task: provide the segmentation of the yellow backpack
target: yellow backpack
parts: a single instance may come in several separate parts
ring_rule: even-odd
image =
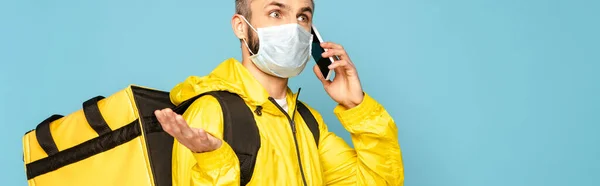
[[[174,108],[169,99],[169,93],[136,86],[130,86],[106,98],[98,96],[83,103],[83,108],[67,116],[53,115],[39,124],[36,129],[26,133],[23,139],[24,160],[29,186],[114,185],[142,186],[157,185],[171,185],[171,162],[166,160],[170,159],[173,142],[173,138],[163,132],[153,113],[157,109]]]
[[[177,113],[181,114],[198,98],[205,95],[211,95],[219,101],[223,112],[224,139],[235,151],[240,161],[241,185],[244,185],[251,179],[257,152],[260,147],[260,139],[253,113],[238,95],[223,91],[210,92],[196,96],[176,106],[171,103],[168,92],[133,85],[106,98],[98,96],[83,103],[83,108],[67,116],[53,115],[39,124],[35,130],[27,132],[23,138],[24,162],[29,186],[99,186],[116,185],[139,186],[172,186],[171,169],[173,138],[162,129],[154,114],[156,109],[171,108]],[[316,143],[319,139],[318,124],[306,106],[299,102],[298,110],[313,134]]]

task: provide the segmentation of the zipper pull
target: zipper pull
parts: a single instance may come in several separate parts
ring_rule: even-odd
[[[263,115],[262,114],[262,106],[257,106],[254,112],[259,116]]]
[[[293,134],[296,134],[296,126],[294,121],[292,119],[291,124]]]

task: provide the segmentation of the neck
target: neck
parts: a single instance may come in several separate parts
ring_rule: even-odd
[[[248,57],[244,56],[242,63],[248,70],[257,81],[264,87],[271,97],[278,99],[282,99],[286,97],[288,78],[282,78],[270,75],[263,72],[255,66],[253,62]]]

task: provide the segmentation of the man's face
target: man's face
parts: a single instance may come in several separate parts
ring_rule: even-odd
[[[310,32],[312,24],[313,12],[313,4],[312,0],[250,0],[251,2],[250,6],[251,16],[250,22],[254,28],[258,29],[260,28],[288,24],[297,23],[305,29]],[[257,33],[253,31],[248,26],[248,39],[250,50],[256,54],[258,51],[259,45]]]

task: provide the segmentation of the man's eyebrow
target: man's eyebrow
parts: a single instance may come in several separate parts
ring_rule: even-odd
[[[272,2],[266,5],[265,8],[269,6],[276,6],[282,9],[289,9],[289,7],[287,5],[280,2],[274,1],[272,1]]]
[[[313,9],[310,7],[304,7],[300,9],[300,12],[308,12],[312,14],[313,14]]]

